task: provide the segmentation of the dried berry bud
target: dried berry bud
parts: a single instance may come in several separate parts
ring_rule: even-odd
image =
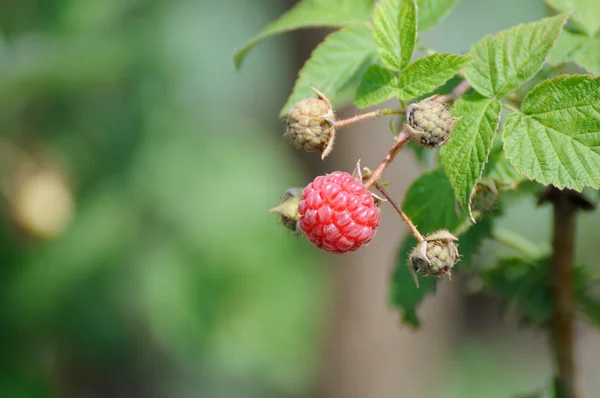
[[[310,152],[318,150],[323,151],[322,158],[324,158],[332,151],[335,134],[335,117],[331,103],[327,97],[315,88],[312,89],[320,98],[309,98],[299,101],[288,114],[286,135],[290,136],[295,147]]]
[[[440,230],[424,237],[424,241],[420,242],[411,252],[409,256],[408,263],[418,288],[418,282],[416,274],[420,273],[425,276],[433,276],[440,277],[443,273],[451,277],[451,271],[458,260],[459,256],[456,242],[458,239],[446,230]]]
[[[296,235],[300,234],[300,229],[298,225],[298,221],[300,218],[298,211],[298,206],[300,199],[302,196],[302,188],[290,188],[283,193],[281,204],[276,207],[271,209],[270,212],[278,214],[281,216],[282,224]]]
[[[470,204],[471,218],[473,222],[479,221],[485,213],[489,211],[495,203],[499,193],[493,180],[481,180],[474,187],[471,195]]]
[[[446,105],[433,100],[433,97],[410,105],[407,110],[407,127],[412,136],[413,141],[418,144],[431,149],[442,146],[448,140],[454,124],[458,118],[453,118],[450,113]]]

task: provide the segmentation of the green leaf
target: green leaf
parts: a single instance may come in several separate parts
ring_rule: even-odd
[[[423,235],[444,228],[454,232],[461,224],[461,220],[457,213],[451,187],[442,169],[439,168],[425,173],[414,182],[407,192],[402,206],[406,214],[419,229]],[[416,288],[407,261],[409,253],[417,243],[414,236],[410,235],[405,238],[397,256],[396,265],[392,280],[391,293],[392,303],[403,312],[403,323],[413,327],[418,327],[420,323],[416,312],[417,308],[426,295],[433,294],[438,278],[420,278],[420,289]],[[476,251],[485,237],[489,236],[491,228],[491,220],[485,220],[460,236],[459,249],[461,255],[460,266],[465,267],[469,264],[471,257]]]
[[[406,214],[419,229],[422,234],[426,234],[444,228],[452,230],[461,223],[455,209],[455,204],[452,193],[452,189],[442,169],[438,169],[422,174],[410,187],[405,196],[402,207]],[[396,267],[392,280],[391,295],[393,304],[403,311],[403,323],[416,328],[420,323],[416,313],[416,309],[425,296],[434,292],[437,280],[436,278],[420,278],[420,286],[417,290],[407,262],[409,253],[417,243],[415,238],[409,234],[405,240],[397,256]]]
[[[417,0],[418,31],[423,32],[432,28],[444,17],[448,14],[451,8],[456,4],[457,0]]]
[[[416,16],[417,14],[415,0],[382,0],[375,8],[373,19],[373,32],[376,45],[381,58],[386,66],[393,70],[398,71],[402,70],[410,63],[414,49],[416,40]]]
[[[579,308],[586,317],[588,321],[597,327],[600,327],[600,296],[598,296],[597,286],[598,278],[597,271],[594,270],[581,264],[578,264],[575,269],[574,284],[574,294]]]
[[[482,278],[488,289],[500,296],[505,302],[507,307],[517,306],[523,311],[524,319],[527,324],[542,325],[549,321],[552,314],[554,298],[552,292],[549,288],[549,258],[530,263],[520,258],[506,258],[500,260],[497,266],[484,270],[481,274]]]
[[[449,179],[457,198],[464,209],[470,209],[470,196],[474,186],[481,177],[490,152],[500,119],[501,105],[498,100],[488,99],[476,93],[462,97],[457,100],[452,110],[453,115],[462,119],[457,121],[449,140],[442,148],[441,153],[443,167]]]
[[[577,50],[572,55],[570,59],[588,71],[596,75],[600,75],[600,38],[592,38],[588,40]]]
[[[460,224],[461,220],[456,211],[455,201],[452,188],[444,172],[441,168],[424,173],[410,186],[405,195],[402,208],[407,215],[418,228],[423,235],[436,231],[443,228],[452,231]]]
[[[546,0],[548,5],[560,12],[568,11],[572,11],[571,20],[578,26],[583,29],[586,34],[592,37],[600,30],[600,2],[596,0]]]
[[[279,18],[269,24],[235,53],[234,58],[236,68],[239,68],[244,58],[250,50],[257,44],[265,39],[278,34],[302,28],[333,27],[342,27],[348,25],[365,21],[370,17],[373,4],[373,0],[303,0]]]
[[[563,30],[560,34],[554,46],[548,56],[548,62],[553,65],[556,65],[570,60],[572,56],[582,45],[588,41],[587,37],[579,34],[573,33],[567,30]]]
[[[426,296],[434,293],[438,279],[436,278],[421,278],[418,289],[416,286],[409,268],[407,262],[410,251],[416,246],[417,242],[415,238],[409,233],[404,240],[396,258],[396,266],[392,276],[390,293],[392,304],[402,311],[402,322],[406,325],[415,328],[420,327],[420,321],[416,311],[421,302]]]
[[[549,63],[556,65],[565,62],[571,61],[576,63],[588,71],[596,75],[600,74],[600,38],[590,38],[584,35],[570,32],[565,30],[560,35],[555,46],[549,54]]]
[[[488,36],[474,46],[469,53],[476,59],[466,67],[464,71],[466,78],[477,91],[486,96],[500,98],[517,88],[532,78],[542,67],[567,18],[568,14],[562,14],[551,18],[547,18],[533,23],[520,25],[492,36]]]
[[[430,92],[450,79],[472,60],[470,57],[456,54],[433,54],[420,59],[408,66],[401,75],[398,82],[398,97],[403,100],[408,100]]]
[[[391,71],[379,65],[372,65],[365,72],[356,93],[355,105],[360,108],[376,105],[387,100],[397,96],[398,90],[397,88],[398,80],[395,74]]]
[[[525,98],[521,106],[522,114],[516,113],[510,115],[505,124],[503,137],[506,155],[518,172],[545,185],[552,184],[561,189],[566,187],[580,190],[586,185],[596,188],[600,187],[600,77],[576,76],[562,76],[544,82],[534,88]]]
[[[325,40],[314,50],[310,58],[299,72],[299,76],[291,94],[279,115],[285,116],[294,103],[304,98],[314,96],[311,86],[315,87],[328,96],[335,106],[339,106],[348,102],[355,94],[361,78],[367,67],[375,63],[378,57],[373,41],[371,30],[368,26],[359,25],[344,28],[327,36]]]
[[[514,189],[522,182],[527,179],[518,172],[506,157],[501,143],[497,147],[493,148],[489,156],[488,164],[486,166],[484,170],[483,177],[491,178],[500,190],[507,189]]]
[[[504,299],[507,307],[517,306],[523,311],[524,321],[528,324],[543,325],[550,320],[555,302],[551,279],[551,259],[546,257],[532,263],[521,258],[503,258],[493,267],[486,269],[481,272],[482,279],[489,289]],[[594,295],[592,283],[592,274],[589,268],[578,263],[575,267],[572,288],[578,307],[593,325],[600,325],[600,298]]]
[[[456,54],[435,54],[422,58],[411,64],[404,70],[399,78],[391,71],[375,64],[367,70],[357,91],[356,105],[362,108],[380,103],[390,98],[397,97],[402,100],[409,100],[431,92],[451,78],[465,65],[472,60],[468,57]]]

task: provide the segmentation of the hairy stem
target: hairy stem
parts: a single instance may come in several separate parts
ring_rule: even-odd
[[[417,228],[410,219],[397,204],[384,188],[379,182],[375,182],[375,187],[390,203],[399,214],[407,225],[419,243],[424,241],[423,237],[420,233]]]
[[[380,117],[388,115],[394,115],[405,114],[406,111],[403,109],[381,109],[369,112],[361,114],[345,119],[339,120],[334,123],[335,129],[339,128],[355,123],[373,118]]]
[[[502,102],[502,106],[506,109],[512,112],[520,112],[520,110],[514,106],[509,104],[505,102]]]
[[[459,97],[465,94],[469,89],[471,87],[468,81],[465,79],[460,83],[456,86],[452,92],[448,94],[439,96],[434,101],[441,102],[453,102]]]
[[[565,192],[559,192],[552,202],[553,206],[552,273],[552,287],[554,291],[555,306],[550,328],[550,334],[556,370],[555,381],[555,398],[574,398],[578,397],[576,386],[576,371],[574,357],[574,310],[575,304],[572,290],[574,269],[574,255],[577,206],[573,203]]]
[[[538,259],[543,256],[543,252],[539,245],[535,244],[516,232],[502,227],[495,227],[491,233],[492,238],[498,242],[518,252],[529,259],[534,260]]]
[[[382,176],[384,171],[387,167],[393,160],[396,155],[409,140],[410,138],[409,134],[406,132],[406,128],[404,126],[396,139],[395,143],[390,149],[385,157],[379,165],[373,172],[369,174],[367,182],[365,184],[366,188],[368,189],[372,187],[379,182]]]

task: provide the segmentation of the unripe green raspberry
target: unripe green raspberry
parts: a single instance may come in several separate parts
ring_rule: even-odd
[[[412,136],[413,141],[418,144],[431,149],[442,146],[448,139],[451,133],[453,125],[459,119],[453,118],[445,104],[432,100],[433,97],[410,105],[407,110],[407,123],[408,129]]]
[[[319,150],[323,152],[322,158],[325,158],[330,152],[332,148],[335,135],[335,117],[331,103],[327,97],[319,91],[314,88],[313,89],[320,98],[309,98],[299,101],[288,114],[286,135],[290,136],[294,145],[298,149],[302,149],[308,152]]]
[[[292,231],[295,235],[299,235],[301,231],[298,224],[298,220],[300,219],[300,215],[298,211],[298,205],[301,198],[303,189],[301,188],[291,188],[286,190],[282,196],[281,204],[273,208],[268,212],[279,214],[281,217],[282,224],[288,229]]]
[[[493,180],[484,179],[478,182],[473,189],[471,196],[470,203],[471,217],[474,222],[479,221],[485,213],[489,211],[495,203],[499,193]]]
[[[456,242],[458,239],[446,230],[440,230],[424,237],[424,241],[419,243],[411,252],[408,260],[408,264],[418,286],[416,274],[420,273],[425,276],[432,276],[441,277],[442,273],[451,276],[451,271],[458,260],[459,256]]]

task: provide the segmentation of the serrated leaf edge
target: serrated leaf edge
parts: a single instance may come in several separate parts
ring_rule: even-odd
[[[397,80],[398,84],[402,78],[406,73],[407,69],[414,65],[419,61],[425,59],[429,57],[441,56],[445,56],[447,55],[460,57],[464,63],[460,68],[459,71],[475,59],[475,58],[469,55],[464,54],[448,53],[436,53],[428,55],[417,60],[406,67],[399,76]],[[402,100],[408,100],[421,96],[427,93],[423,93],[413,97],[409,96],[404,96],[405,88],[413,85],[416,81],[411,81],[406,85],[402,87],[394,87],[398,90],[397,97]],[[453,75],[436,86],[433,90],[434,90],[443,85],[449,80],[452,79]],[[445,70],[442,70],[435,73],[443,72]]]
[[[525,104],[528,100],[530,95],[538,89],[543,85],[550,84],[555,81],[560,79],[564,79],[582,77],[586,77],[591,79],[596,80],[600,79],[600,76],[595,76],[591,73],[577,74],[568,74],[566,73],[546,79],[540,82],[530,89],[525,96],[521,102],[521,104]],[[528,114],[523,112],[519,112],[526,116],[532,116],[538,114]],[[562,110],[568,108],[560,108],[558,109],[552,109],[555,110]]]
[[[283,107],[279,114],[279,118],[285,118],[288,112],[284,112],[286,105],[291,97],[294,93],[294,90],[298,82],[302,76],[303,71],[307,63],[312,59],[314,54],[325,42],[328,38],[342,31],[342,30],[360,26],[366,27],[372,30],[371,24],[368,22],[362,22],[360,23],[350,24],[343,27],[330,33],[312,50],[310,55],[304,62],[302,66],[299,70],[296,78],[292,87],[292,90],[290,94],[286,99]]]
[[[582,192],[583,189],[586,185],[584,183],[576,184],[569,186],[565,184],[555,184],[549,181],[546,181],[537,177],[532,178],[514,163],[512,158],[506,150],[505,153],[506,157],[517,172],[529,180],[536,181],[546,186],[552,185],[559,189],[563,189],[567,188],[572,189],[578,192]],[[518,114],[523,116],[523,117],[531,119],[537,122],[544,127],[552,130],[562,135],[562,133],[551,127],[545,125],[531,115],[527,115],[520,112]],[[506,133],[503,129],[502,136],[504,142]],[[595,189],[600,189],[600,186],[596,187],[591,187]]]
[[[473,198],[472,194],[477,185],[478,182],[482,179],[485,168],[489,161],[489,157],[491,152],[493,140],[498,133],[500,127],[500,123],[502,115],[503,108],[499,100],[495,99],[495,101],[499,103],[500,109],[497,120],[495,124],[495,130],[491,138],[491,142],[488,147],[487,152],[485,156],[485,159],[481,166],[479,175],[475,182],[471,188],[471,192],[470,192],[467,206],[468,208],[468,217],[474,221],[474,218],[472,214],[472,206],[471,208]]]
[[[559,79],[577,77],[588,77],[594,80],[600,78],[588,73],[586,74],[580,74],[576,75],[564,74],[542,81],[532,88],[523,99],[522,103],[525,103],[532,92],[533,92],[541,86],[552,82]],[[505,156],[518,173],[522,175],[525,179],[536,181],[544,185],[552,185],[560,189],[567,188],[567,185],[561,184],[558,185],[552,184],[548,181],[544,181],[538,178],[531,178],[521,169],[514,163],[512,158],[506,150],[504,150]],[[549,126],[547,126],[533,116],[538,114],[526,114],[522,112],[517,113],[523,116],[532,119],[539,123],[546,128],[547,128],[562,134],[562,133]],[[581,192],[586,185],[582,183],[568,188]],[[505,140],[505,131],[503,128],[502,135],[503,143]],[[600,187],[591,187],[596,189],[600,189]]]
[[[556,18],[562,15],[563,17],[563,21],[559,30],[552,42],[552,45],[549,50],[544,59],[544,61],[532,76],[533,77],[522,83],[524,84],[531,80],[543,67],[544,64],[548,62],[548,57],[550,52],[554,47],[559,36],[572,12],[564,12],[557,15],[530,22],[521,23],[515,26],[503,30],[496,33],[487,35],[478,42],[473,45],[469,52],[470,53],[476,46],[485,41],[489,41],[496,37],[503,35],[507,35],[511,30],[537,23],[541,21]],[[506,96],[508,93],[504,94],[502,97],[498,97],[498,89],[494,88],[494,96],[489,96],[482,92],[478,90],[475,86],[471,84],[473,88],[483,96],[489,98],[497,99],[498,100]],[[488,67],[490,66],[488,60]]]

